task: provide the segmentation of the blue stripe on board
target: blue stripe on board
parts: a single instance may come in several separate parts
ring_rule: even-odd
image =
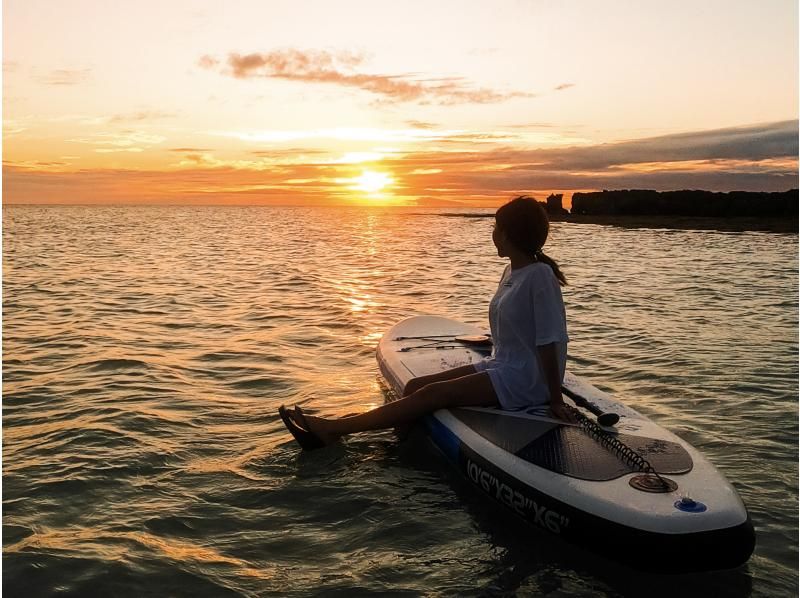
[[[433,441],[444,453],[448,459],[454,463],[458,463],[460,448],[460,441],[457,436],[453,433],[433,415],[424,416],[424,422]]]

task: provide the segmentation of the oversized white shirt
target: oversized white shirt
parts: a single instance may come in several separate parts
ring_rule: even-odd
[[[502,408],[514,410],[547,405],[549,401],[548,385],[537,354],[537,347],[555,343],[560,377],[562,381],[565,373],[568,340],[565,310],[560,286],[551,268],[543,263],[538,262],[513,270],[507,265],[489,308],[489,319],[493,343],[493,351],[490,357],[474,365],[477,371],[487,371]]]

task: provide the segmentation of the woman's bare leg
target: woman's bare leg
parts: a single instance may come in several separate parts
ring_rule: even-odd
[[[498,401],[488,374],[482,371],[453,379],[428,384],[410,395],[361,414],[344,418],[330,419],[305,415],[305,421],[312,432],[318,436],[327,444],[336,440],[343,435],[364,431],[390,428],[409,423],[428,413],[444,408],[462,406],[496,406]]]
[[[476,373],[474,366],[472,364],[458,367],[434,374],[413,378],[408,382],[403,390],[403,397],[407,396],[429,384],[458,378]]]

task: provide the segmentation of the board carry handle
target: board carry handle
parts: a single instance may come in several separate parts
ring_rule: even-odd
[[[597,422],[603,426],[614,426],[619,420],[619,415],[615,413],[605,412],[596,405],[588,400],[584,397],[567,388],[562,385],[562,392],[565,394],[577,404],[591,412],[597,416]]]

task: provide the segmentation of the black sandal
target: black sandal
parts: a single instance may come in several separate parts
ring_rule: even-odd
[[[300,426],[288,413],[284,405],[281,405],[278,411],[286,427],[300,445],[303,450],[314,450],[324,447],[325,443],[316,435],[312,432]]]

